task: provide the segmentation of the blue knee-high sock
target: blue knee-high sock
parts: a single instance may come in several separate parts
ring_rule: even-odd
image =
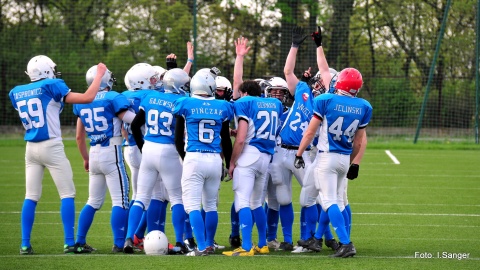
[[[185,212],[184,205],[182,204],[177,204],[172,207],[172,222],[174,229],[176,241],[177,242],[183,243],[183,238],[185,223]]]
[[[147,211],[142,212],[142,216],[135,232],[135,234],[137,237],[138,238],[144,238],[145,234],[146,229],[147,231],[148,223],[148,215]]]
[[[184,234],[184,239],[193,238],[193,233],[190,221],[189,214],[185,212],[185,221]]]
[[[271,209],[268,209],[267,216],[267,241],[272,241],[276,239],[277,237],[277,232],[279,220],[279,212],[275,210]]]
[[[94,218],[95,212],[96,214],[97,209],[95,209],[91,206],[87,204],[86,204],[80,213],[79,217],[77,233],[77,238],[76,242],[80,244],[85,244],[86,242],[86,236],[90,228]]]
[[[305,235],[301,236],[303,237],[307,237],[301,239],[305,240],[311,237],[315,234],[317,221],[318,221],[319,215],[316,205],[312,205],[314,206],[307,207],[303,207],[304,211],[305,221],[306,224],[305,229]]]
[[[319,217],[317,230],[316,230],[315,234],[315,238],[319,239],[322,238],[323,235],[329,226],[330,220],[328,214],[322,209],[321,209]]]
[[[165,228],[166,218],[167,208],[169,201],[165,201],[167,200],[161,202],[160,223],[160,225],[159,230],[165,233]],[[185,219],[184,217],[184,221],[183,224],[185,224]],[[184,211],[184,215],[185,217],[185,212]],[[184,225],[184,229],[185,231],[185,227]]]
[[[344,219],[345,226],[345,230],[346,230],[348,237],[349,235],[348,230],[348,226],[350,222],[348,214],[348,212],[344,209],[341,213]]]
[[[118,247],[123,247],[125,240],[125,232],[126,228],[125,227],[128,211],[128,210],[118,206],[114,206],[113,208],[112,206],[111,221],[111,226],[113,234],[114,244]]]
[[[247,251],[250,251],[252,247],[252,223],[253,225],[252,216],[252,212],[249,207],[245,207],[245,208],[240,209],[239,213],[238,211],[239,217],[240,227],[241,229],[243,241],[242,242],[242,248]]]
[[[152,199],[150,203],[149,207],[146,212],[146,217],[147,227],[149,232],[155,230],[160,230],[160,222],[161,216],[160,218],[161,212],[162,202],[159,200]],[[136,233],[135,233],[139,238],[139,234],[137,231]],[[143,215],[142,218],[143,220]]]
[[[239,221],[239,215],[235,210],[235,208],[234,203],[232,203],[230,215],[231,219],[231,234],[230,234],[232,237],[241,235],[240,234]]]
[[[345,226],[345,221],[343,216],[339,209],[338,205],[334,204],[330,206],[327,212],[331,223],[336,233],[339,238],[340,243],[345,244],[345,245],[350,243],[350,239],[347,233]]]
[[[195,236],[197,244],[198,250],[202,251],[206,249],[205,228],[204,220],[203,219],[201,213],[202,212],[198,210],[194,210],[189,213],[189,217],[193,232]]]
[[[136,203],[138,203],[142,205],[142,206],[136,205],[138,204],[133,205],[129,212],[128,221],[128,230],[126,239],[127,238],[134,239],[134,235],[139,225],[142,218],[143,213],[145,212],[144,209],[143,204],[137,201]]]
[[[64,240],[66,245],[71,246],[75,244],[74,237],[75,215],[75,209],[74,198],[65,198],[61,200],[61,210],[60,208],[61,217],[63,225],[65,240]]]
[[[269,214],[268,213],[268,208],[269,210],[268,203],[266,202],[264,202],[263,209],[264,207],[265,215]]]
[[[351,232],[352,216],[350,205],[349,204],[345,206],[345,211],[347,212],[348,216],[348,220],[349,222],[348,221],[347,231],[350,238]]]
[[[307,222],[305,216],[305,212],[306,208],[304,207],[302,207],[300,213],[300,238],[303,240],[305,240],[309,238],[307,227]]]
[[[25,199],[23,204],[21,216],[22,241],[22,247],[29,247],[31,246],[30,239],[34,221],[37,202],[34,201],[29,199]]]
[[[209,246],[213,247],[214,243],[214,239],[216,232],[218,224],[218,212],[216,211],[208,211],[210,212],[206,212],[205,217],[206,241],[206,245]]]
[[[258,231],[258,235],[259,239],[258,242],[258,246],[261,248],[266,245],[267,245],[266,240],[266,226],[267,228],[266,221],[266,217],[264,209],[262,207],[258,207],[252,211],[254,218],[255,216],[256,226]]]
[[[293,243],[292,236],[294,217],[293,207],[292,203],[289,204],[280,206],[280,218],[282,226],[282,229],[284,237],[284,241],[289,243]]]

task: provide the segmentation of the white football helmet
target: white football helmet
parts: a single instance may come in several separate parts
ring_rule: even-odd
[[[216,88],[216,82],[214,76],[211,72],[197,72],[192,78],[190,84],[191,93],[195,95],[206,95],[210,97],[214,96],[214,95]]]
[[[215,79],[221,72],[217,67],[213,67],[211,68],[203,68],[199,70],[195,73],[195,75],[199,73],[207,73],[211,74]]]
[[[163,86],[163,78],[167,70],[160,66],[156,65],[157,66],[153,66],[153,67],[157,73],[159,78],[157,84],[156,83],[156,88],[159,89]]]
[[[164,255],[168,254],[168,243],[169,243],[166,235],[161,231],[157,230],[153,230],[146,235],[143,244],[144,242],[144,250],[147,256],[148,255]]]
[[[232,89],[232,86],[229,80],[225,77],[221,76],[218,76],[215,78],[217,89],[221,88],[221,90],[227,91]]]
[[[157,82],[159,81],[159,77],[155,69],[150,64],[146,63],[138,63],[131,67],[128,73],[129,84],[131,88],[136,90],[141,89],[156,89]]]
[[[331,81],[329,86],[328,93],[334,93],[335,91],[334,84],[335,86],[336,80],[337,82],[338,73],[335,69],[331,68],[329,68],[329,71],[331,75]]]
[[[184,95],[190,91],[190,78],[186,72],[182,69],[178,68],[174,68],[172,69],[167,71],[163,77],[163,81],[165,92],[169,92],[173,93],[182,94]]]
[[[261,82],[260,86],[264,85],[264,92],[266,97],[273,97],[278,99],[282,101],[282,103],[286,103],[288,97],[288,93],[289,91],[287,82],[282,78],[278,77],[273,77],[267,81],[265,81]],[[272,90],[281,90],[281,93],[278,93],[272,94]]]
[[[50,58],[44,55],[39,55],[32,58],[29,62],[27,66],[27,71],[24,72],[29,76],[31,81],[36,81],[44,78],[48,78],[53,79],[60,75],[55,71],[56,65]]]
[[[106,89],[108,86],[109,90],[111,90],[116,81],[111,71],[107,69],[104,75],[103,76],[101,81],[99,90],[101,91]],[[86,76],[86,82],[89,87],[92,83],[96,75],[97,71],[97,65],[94,65],[87,71]]]
[[[129,80],[129,76],[131,69],[129,69],[126,73],[124,78],[124,82],[126,86],[127,89],[129,90],[133,90],[133,89],[130,84]]]

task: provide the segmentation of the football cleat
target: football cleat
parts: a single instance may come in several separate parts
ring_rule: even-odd
[[[285,242],[281,242],[279,247],[275,250],[288,251],[293,251],[293,244],[291,243]]]
[[[33,255],[34,253],[32,246],[29,247],[23,246],[20,249],[20,255]]]
[[[310,237],[310,238],[306,240],[302,240],[302,239],[297,241],[298,245],[316,252],[320,252],[322,250],[322,246],[323,240],[322,238],[318,239],[317,239],[313,236]]]
[[[216,251],[215,247],[210,246],[209,245],[206,249],[207,254],[215,254],[215,249]]]
[[[112,249],[112,253],[123,253],[124,250],[123,247],[119,247],[115,245],[113,245]]]
[[[237,248],[241,247],[242,243],[242,241],[240,237],[241,236],[233,236],[233,238],[230,234],[229,241],[229,242],[232,248]]]
[[[267,245],[268,247],[273,249],[276,250],[280,247],[280,242],[277,241],[277,239],[273,239],[275,240],[269,241],[268,240]]]
[[[225,249],[225,246],[221,245],[219,245],[214,239],[213,247],[216,249]]]
[[[252,247],[249,252],[245,250],[241,247],[237,248],[232,251],[225,251],[221,254],[228,256],[254,256],[254,250]]]
[[[339,244],[335,239],[331,239],[329,240],[325,240],[325,245],[330,248],[334,251],[335,251],[339,248]]]
[[[193,238],[188,238],[184,240],[184,242],[189,252],[193,251],[197,246],[197,245],[194,238],[192,237]]]
[[[82,254],[91,253],[93,249],[93,248],[86,244],[87,243],[83,244],[77,243],[74,246],[74,250],[72,251],[76,254]]]
[[[295,246],[293,251],[290,252],[293,253],[306,253],[311,252],[313,251],[307,248],[305,248],[301,246]]]
[[[124,247],[123,248],[123,252],[129,254],[133,254],[134,252],[134,244],[131,238],[127,238],[125,241]]]
[[[197,250],[199,249],[194,249],[194,250],[187,253],[186,256],[208,256],[208,254],[207,249],[206,249],[202,251]]]
[[[341,258],[354,257],[352,256],[356,255],[356,250],[352,242],[350,242],[350,243],[346,245],[340,243],[340,245],[335,254],[330,255],[330,257],[343,257]]]
[[[64,253],[67,254],[74,254],[75,252],[74,253],[75,249],[75,245],[71,246],[70,246],[66,244],[64,246]]]
[[[134,241],[133,239],[134,248],[135,250],[142,251],[144,248],[144,238],[138,238],[135,234],[134,236]]]
[[[269,252],[269,248],[268,246],[264,246],[261,248],[257,246],[254,247],[254,252],[260,254],[268,254]]]

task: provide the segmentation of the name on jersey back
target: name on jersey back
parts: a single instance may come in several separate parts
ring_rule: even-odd
[[[14,94],[16,100],[21,99],[27,97],[34,96],[38,96],[42,94],[42,88],[36,88],[34,89],[28,90],[15,93]]]
[[[164,106],[171,109],[172,107],[173,109],[173,102],[164,100],[163,99],[155,98],[150,98],[149,103],[150,104]]]
[[[205,108],[201,107],[199,108],[192,108],[191,110],[191,114],[203,114],[218,115],[222,116],[223,114],[223,110],[214,108]]]
[[[363,114],[362,113],[362,108],[353,107],[351,106],[347,106],[339,104],[337,104],[334,110],[337,111],[342,112],[351,113],[359,115]]]
[[[257,102],[258,109],[259,108],[277,108],[277,105],[275,103],[271,102]]]

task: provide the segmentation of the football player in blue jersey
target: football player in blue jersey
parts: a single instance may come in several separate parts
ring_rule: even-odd
[[[294,216],[292,201],[292,176],[294,175],[302,187],[305,170],[303,168],[297,169],[292,164],[297,150],[304,133],[312,116],[313,100],[313,90],[311,86],[303,81],[301,81],[295,76],[294,71],[297,51],[299,46],[306,38],[301,27],[294,27],[292,31],[292,46],[287,57],[284,69],[284,72],[290,94],[294,97],[294,101],[286,119],[283,124],[279,135],[281,140],[281,145],[271,164],[272,179],[272,183],[277,186],[277,198],[280,205],[280,217],[284,239],[278,249],[283,250],[293,251],[292,231]],[[301,220],[303,217],[316,220],[318,216],[317,211],[312,209],[302,209],[301,214]],[[315,228],[306,228],[301,226],[301,235],[315,232]],[[325,65],[319,67],[320,72],[328,72],[328,67],[325,60]],[[305,159],[308,166],[311,159],[307,159],[308,151],[305,154]],[[325,83],[328,84],[330,80],[329,76],[325,76]],[[322,56],[324,57],[322,49]]]
[[[172,207],[172,218],[176,239],[176,246],[187,252],[183,242],[183,237],[185,217],[185,212],[182,201],[181,177],[182,167],[174,142],[175,119],[172,112],[174,102],[183,96],[188,89],[190,78],[186,72],[175,67],[164,74],[164,92],[156,91],[150,91],[142,100],[139,107],[139,111],[132,124],[132,132],[138,147],[142,152],[142,158],[138,177],[136,198],[129,215],[127,237],[124,247],[124,253],[134,253],[134,245],[133,241],[135,232],[144,212],[151,207],[153,202],[160,202],[162,198],[158,198],[157,194],[166,195],[153,191],[158,187],[157,183],[162,182],[166,189],[168,198]],[[159,224],[155,224],[159,219],[159,208],[155,207],[155,211],[147,214],[147,224],[148,230],[157,229]],[[148,74],[155,69],[151,67],[145,69],[144,74]],[[145,136],[141,129],[145,124]],[[146,79],[143,84],[148,84]],[[154,84],[150,78],[150,84]]]
[[[190,84],[192,97],[187,97],[179,99],[175,102],[173,111],[177,118],[175,133],[175,141],[178,152],[183,160],[183,169],[181,183],[183,193],[182,197],[197,243],[197,248],[186,255],[189,256],[203,256],[214,253],[214,239],[218,223],[217,201],[219,188],[223,167],[223,161],[220,153],[223,152],[227,166],[229,165],[232,146],[229,134],[229,123],[233,116],[233,109],[231,104],[223,100],[214,99],[214,92],[216,88],[215,78],[216,74],[209,71],[199,71],[193,76]],[[202,205],[205,212],[205,218],[202,217],[201,211]],[[184,141],[185,128],[186,132]]]
[[[122,121],[131,123],[135,116],[126,97],[111,89],[115,81],[112,73],[108,69],[103,76],[98,93],[91,104],[74,104],[73,113],[78,117],[77,121],[76,136],[77,146],[83,159],[85,171],[89,172],[89,197],[79,216],[76,242],[74,251],[80,253],[88,253],[93,251],[86,243],[86,237],[94,218],[95,213],[101,208],[104,203],[107,187],[111,196],[112,203],[111,224],[114,239],[113,252],[118,252],[122,247],[125,240],[125,227],[129,204],[129,180],[123,159],[121,129]],[[87,85],[91,85],[97,73],[97,65],[90,67],[86,74]],[[85,134],[90,140],[90,150],[86,149]]]
[[[152,90],[150,86],[140,83],[143,76],[148,76],[156,78],[160,75],[157,74],[162,70],[155,69],[151,69],[149,64],[145,63],[137,63],[128,70],[125,76],[125,82],[128,91],[121,92],[127,98],[130,103],[132,108],[136,114],[138,113],[141,100]],[[131,181],[131,199],[129,209],[132,206],[136,199],[138,176],[141,160],[141,152],[137,146],[131,130],[131,123],[123,123],[123,129],[127,132],[123,142],[124,150],[124,155],[125,161],[130,169],[131,175],[130,179]],[[139,225],[133,241],[136,248],[141,249],[142,247],[143,237],[146,227],[146,215],[145,215]],[[158,79],[154,89],[163,89]],[[145,75],[146,71],[150,71],[150,74]]]
[[[43,177],[45,168],[49,170],[61,199],[60,213],[64,231],[64,253],[74,253],[74,243],[75,208],[74,201],[76,193],[73,178],[73,174],[70,163],[65,154],[61,134],[59,114],[63,111],[64,103],[89,103],[93,101],[98,91],[103,76],[107,69],[103,63],[99,63],[97,75],[85,93],[72,92],[62,79],[56,77],[60,75],[56,70],[56,64],[48,57],[44,55],[37,55],[28,62],[26,74],[30,77],[31,83],[17,86],[10,91],[9,96],[13,106],[18,112],[22,123],[26,131],[24,138],[26,142],[25,160],[26,192],[21,214],[21,228],[22,240],[20,248],[20,255],[29,255],[34,253],[31,243],[31,236],[37,204],[41,197]]]
[[[366,142],[366,128],[371,118],[373,109],[369,102],[361,98],[356,97],[363,83],[361,73],[353,68],[346,68],[339,73],[335,87],[335,94],[327,93],[316,98],[314,104],[314,116],[310,122],[296,154],[294,165],[298,168],[304,167],[305,163],[302,154],[313,139],[320,126],[320,131],[318,147],[319,152],[314,165],[313,171],[316,182],[313,191],[309,191],[311,197],[320,191],[321,204],[323,209],[328,215],[328,219],[320,217],[320,226],[328,226],[328,220],[330,221],[339,238],[340,246],[331,257],[350,257],[356,255],[356,250],[347,231],[345,215],[341,212],[345,211],[344,195],[347,176],[354,179],[358,174],[358,163],[362,156]],[[320,241],[314,235],[312,241]]]
[[[222,252],[228,256],[253,256],[255,252],[263,254],[270,253],[266,240],[266,216],[263,208],[264,198],[263,193],[267,175],[267,170],[274,151],[279,123],[279,118],[283,111],[283,106],[277,98],[261,98],[261,88],[257,82],[251,80],[242,82],[238,89],[241,98],[234,103],[235,117],[238,124],[237,132],[230,164],[229,173],[233,178],[233,185],[235,209],[239,214],[241,234],[243,239],[242,246],[232,251]],[[258,244],[254,248],[252,241],[252,212],[258,231]]]

